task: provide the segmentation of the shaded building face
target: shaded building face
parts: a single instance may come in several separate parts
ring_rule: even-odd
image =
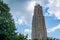
[[[34,9],[34,13],[32,23],[32,39],[45,40],[46,40],[47,36],[47,34],[45,24],[44,17],[42,12],[42,8],[39,4],[37,5],[36,5]]]

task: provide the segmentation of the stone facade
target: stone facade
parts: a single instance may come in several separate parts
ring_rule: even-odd
[[[34,13],[32,23],[32,39],[45,40],[47,39],[47,33],[45,25],[44,16],[43,15],[42,8],[39,4],[37,5],[36,5],[34,9]]]

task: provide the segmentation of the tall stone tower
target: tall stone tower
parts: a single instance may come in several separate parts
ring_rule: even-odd
[[[46,30],[44,18],[42,10],[42,5],[41,7],[38,3],[38,5],[36,5],[34,9],[34,13],[32,23],[32,39],[45,40],[47,39],[47,31]]]

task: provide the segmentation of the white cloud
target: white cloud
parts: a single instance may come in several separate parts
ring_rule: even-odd
[[[26,34],[28,34],[28,39],[31,39],[31,29],[25,29],[24,32]]]
[[[47,1],[48,0],[31,0],[28,4],[27,8],[27,12],[28,10],[33,17],[32,13],[33,15],[34,12],[34,7],[36,4],[40,4],[42,6],[46,5]]]
[[[30,17],[30,21],[31,19],[30,24],[31,24],[33,13],[34,15],[34,7],[36,2],[37,1],[33,0],[29,2],[27,6],[27,12],[28,10]]]
[[[53,15],[57,18],[55,19],[59,19],[60,21],[60,0],[50,0],[48,1],[49,3],[47,5],[48,9],[49,7],[48,11],[49,15],[52,15],[53,17]]]
[[[28,36],[28,39],[30,39],[32,38]]]
[[[23,16],[16,21],[14,22],[20,25],[24,23],[26,24],[26,21],[24,16]]]
[[[31,33],[31,29],[25,29],[24,32],[27,33]]]
[[[60,29],[60,24],[56,25],[58,26],[48,29],[47,30],[48,33],[53,32],[59,29]]]
[[[31,12],[35,9],[34,8],[36,1],[33,1],[29,2],[29,3],[27,7],[27,10]]]

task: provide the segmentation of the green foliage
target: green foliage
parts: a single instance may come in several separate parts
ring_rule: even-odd
[[[7,11],[8,13],[10,9],[9,8],[7,4],[3,3],[3,0],[0,0],[0,10]]]
[[[25,36],[22,34],[17,35],[16,31],[15,33],[16,28],[15,27],[14,20],[12,18],[11,12],[10,14],[9,11],[10,10],[7,4],[6,4],[2,2],[4,1],[0,0],[0,40],[27,40],[27,36]]]
[[[18,36],[18,40],[27,40],[28,36],[27,38],[27,34],[25,37],[25,35],[20,33]]]
[[[47,40],[60,40],[60,39],[54,38],[47,37]]]
[[[39,40],[36,38],[32,39],[35,40]]]
[[[8,8],[7,4],[3,3],[3,1],[0,1],[0,36],[1,40],[13,40],[15,37],[16,33],[15,32],[16,28],[15,27],[14,20],[12,18],[11,13],[9,13],[9,6]]]

